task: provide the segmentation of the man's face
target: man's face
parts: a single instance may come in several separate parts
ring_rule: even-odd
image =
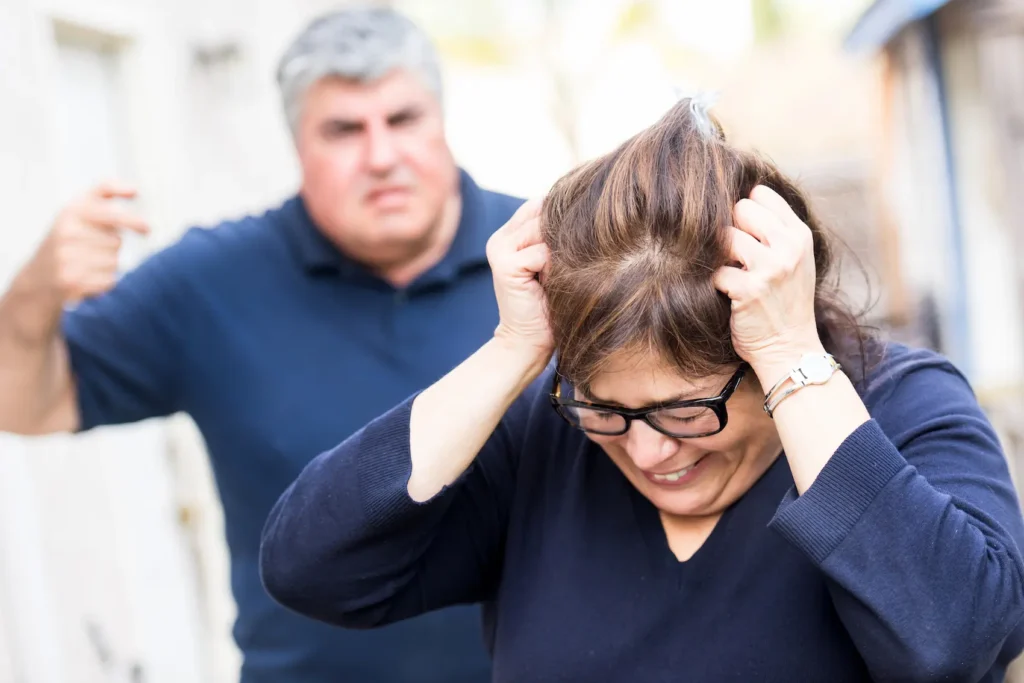
[[[445,137],[441,107],[436,97],[413,75],[399,69],[372,83],[359,83],[336,78],[321,79],[307,91],[297,133],[297,149],[303,175],[302,194],[313,219],[322,232],[350,256],[375,268],[385,268],[409,262],[430,246],[446,202],[457,189],[458,173]]]

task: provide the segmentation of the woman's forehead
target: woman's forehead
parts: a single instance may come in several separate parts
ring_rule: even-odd
[[[722,372],[700,377],[685,377],[674,366],[656,354],[622,353],[610,356],[600,369],[586,385],[580,387],[592,400],[619,403],[624,405],[657,403],[713,396],[720,392],[723,385],[734,370],[723,368]]]

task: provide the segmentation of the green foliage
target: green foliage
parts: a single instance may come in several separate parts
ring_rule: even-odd
[[[618,17],[613,30],[613,38],[620,39],[630,37],[656,26],[658,18],[658,10],[653,0],[635,0],[626,3]]]
[[[769,42],[778,38],[783,34],[785,26],[784,12],[780,6],[779,0],[750,0],[754,25],[755,39],[758,43]]]

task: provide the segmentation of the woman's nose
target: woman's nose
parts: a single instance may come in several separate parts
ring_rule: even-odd
[[[662,434],[642,420],[633,420],[627,435],[626,450],[631,459],[638,468],[646,470],[652,469],[674,455],[680,446],[680,440]]]

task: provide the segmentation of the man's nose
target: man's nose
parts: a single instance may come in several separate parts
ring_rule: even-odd
[[[387,125],[371,126],[368,133],[367,165],[374,173],[385,173],[389,171],[397,164],[398,158],[397,142],[393,131]]]

